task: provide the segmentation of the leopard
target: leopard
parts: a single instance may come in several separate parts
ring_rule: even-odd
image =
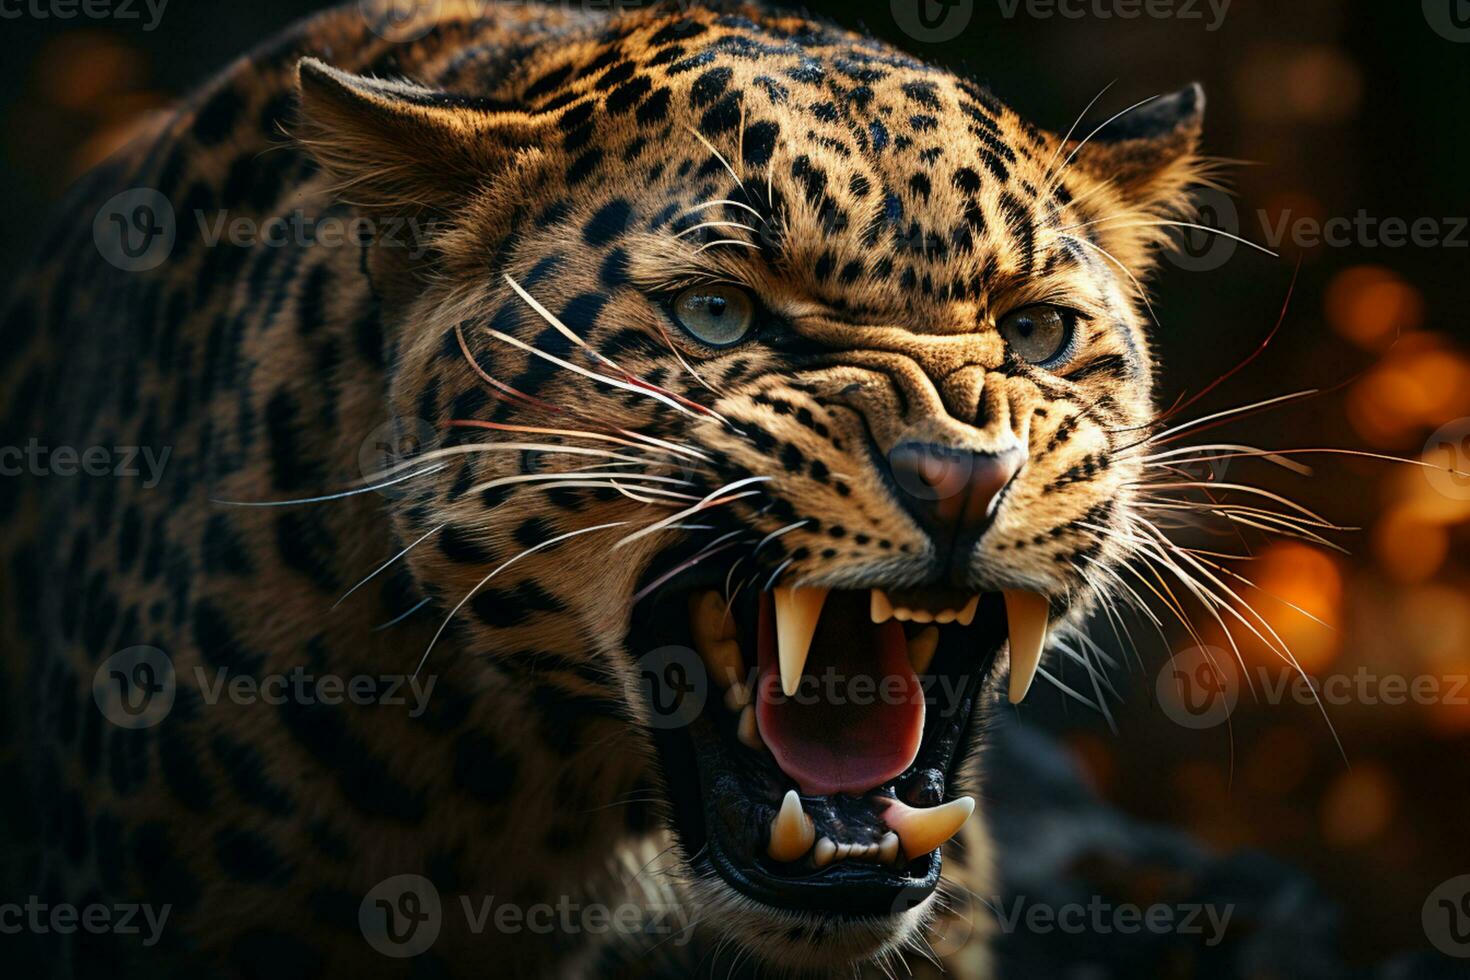
[[[1123,559],[1143,467],[1140,435],[1158,418],[1148,290],[1169,232],[1206,176],[1199,86],[1142,101],[1100,123],[1042,129],[966,76],[829,21],[745,0],[610,6],[444,0],[416,5],[355,3],[312,15],[236,61],[174,107],[143,119],[124,147],[75,184],[38,240],[3,315],[4,447],[33,447],[26,474],[0,481],[4,659],[7,888],[45,906],[142,910],[157,927],[29,935],[36,975],[657,977],[993,974],[992,926],[958,919],[947,896],[988,894],[996,872],[983,806],[985,734],[1100,599]]]

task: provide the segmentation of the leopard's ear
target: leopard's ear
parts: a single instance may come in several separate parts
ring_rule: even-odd
[[[1190,187],[1201,178],[1204,161],[1198,154],[1203,124],[1205,96],[1201,85],[1194,84],[1170,95],[1154,98],[1114,117],[1083,143],[1074,140],[1068,152],[1076,151],[1076,166],[1096,178],[1113,183],[1130,205],[1146,212],[1170,211],[1186,203]]]
[[[339,70],[309,57],[299,63],[300,117],[294,134],[338,185],[343,200],[368,210],[390,210],[398,214],[417,211],[447,211],[462,203],[514,163],[516,157],[542,144],[546,119],[486,100],[430,89],[407,82],[373,79]]]

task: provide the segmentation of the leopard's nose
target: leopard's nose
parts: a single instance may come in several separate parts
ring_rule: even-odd
[[[904,505],[919,521],[922,526],[942,542],[980,533],[990,524],[998,498],[1025,462],[1025,452],[1017,446],[998,453],[978,453],[935,444],[910,442],[899,445],[890,452],[889,459]]]

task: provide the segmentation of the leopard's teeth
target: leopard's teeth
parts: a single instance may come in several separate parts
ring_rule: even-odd
[[[1006,607],[1010,644],[1010,666],[1009,701],[1017,705],[1024,699],[1035,677],[1046,641],[1048,625],[1049,605],[1046,597],[1030,592],[1015,590],[1004,590],[1004,598]]]
[[[908,657],[915,673],[921,675],[925,673],[932,662],[937,646],[939,638],[939,629],[934,626],[927,626],[916,635],[907,640]]]
[[[870,607],[871,619],[874,624],[880,624],[887,621],[893,617],[894,610],[891,602],[884,591],[875,588],[870,590]]]
[[[743,681],[735,681],[727,690],[724,697],[724,702],[727,709],[734,713],[738,713],[745,707],[751,703],[751,694],[749,685]]]
[[[703,645],[697,645],[698,650],[716,684],[723,689],[728,689],[739,682],[744,669],[743,659],[740,646],[735,639],[709,641]]]
[[[764,750],[765,746],[759,732],[754,706],[747,703],[741,711],[737,726],[737,737],[741,743],[754,750]]]
[[[778,587],[773,592],[781,685],[785,695],[789,697],[796,695],[821,611],[830,590],[823,587],[789,588]]]
[[[968,626],[972,623],[979,604],[979,595],[974,596],[962,607],[958,609],[949,608],[937,609],[930,607],[911,608],[906,606],[894,605],[888,597],[877,590],[873,590],[872,617],[875,623],[883,622],[890,618],[903,622],[915,622],[923,624],[936,623],[942,624],[955,623]]]
[[[868,843],[838,842],[825,836],[817,841],[811,852],[813,866],[819,869],[834,863],[845,861],[860,861],[872,863],[893,864],[898,861],[900,850],[899,836],[890,831],[877,841]]]
[[[883,817],[884,821],[898,836],[904,855],[911,860],[928,853],[941,846],[956,834],[976,808],[972,797],[960,797],[939,806],[921,809],[910,807],[894,799],[887,799]]]
[[[815,827],[813,821],[803,812],[798,794],[795,790],[789,790],[783,799],[782,804],[771,825],[767,852],[776,861],[789,862],[797,860],[811,850],[815,839]]]
[[[955,620],[959,625],[966,626],[971,625],[977,612],[980,596],[977,594],[970,599],[966,604],[958,613]]]
[[[694,645],[707,667],[713,680],[722,689],[729,688],[738,682],[743,672],[743,661],[733,619],[719,593],[711,589],[692,594],[689,601],[689,624]]]

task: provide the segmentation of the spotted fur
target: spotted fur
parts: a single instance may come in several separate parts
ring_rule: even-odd
[[[5,316],[6,444],[172,447],[162,483],[80,477],[3,482],[10,786],[28,786],[10,869],[57,901],[95,896],[173,905],[163,943],[42,947],[82,973],[92,958],[270,976],[409,973],[363,942],[358,907],[375,883],[405,872],[429,877],[450,909],[462,894],[517,902],[676,901],[709,918],[692,946],[645,937],[472,933],[456,913],[413,970],[557,977],[727,968],[738,951],[822,971],[877,961],[915,938],[933,907],[854,927],[764,909],[687,870],[661,824],[660,785],[626,637],[633,597],[680,541],[692,550],[728,534],[752,579],[847,586],[920,584],[947,562],[977,590],[1019,585],[1046,593],[1060,616],[1086,608],[1092,567],[1110,564],[1138,465],[1117,452],[1151,416],[1152,366],[1140,289],[1167,216],[1197,177],[1198,95],[1146,106],[1083,144],[1034,127],[973,82],[826,23],[741,5],[604,15],[444,1],[405,44],[375,35],[353,5],[308,21],[236,63],[75,189]],[[984,451],[1020,444],[1029,458],[987,533],[967,555],[945,555],[898,502],[882,459],[906,439]],[[427,712],[359,705],[210,703],[203,677],[286,674],[299,666],[319,675],[433,677]],[[178,675],[177,701],[162,724],[132,731],[107,724],[93,703],[93,674],[113,652],[142,643],[167,652]],[[135,187],[155,188],[174,205],[179,235],[168,260],[152,271],[121,272],[98,254],[92,223],[102,201]],[[297,211],[416,228],[410,242],[242,247],[205,241],[195,214],[260,220]],[[671,323],[658,297],[712,280],[744,284],[772,313],[763,335],[733,351],[705,350]],[[1057,374],[1023,363],[994,329],[1007,310],[1058,301],[1085,313],[1077,358]],[[365,472],[364,441],[421,431],[433,434],[398,470]],[[989,863],[978,832],[950,874],[979,892]],[[389,488],[296,506],[241,506],[312,498],[403,476]],[[950,958],[961,975],[985,972],[979,940]],[[718,501],[658,532],[633,536],[696,501]]]

